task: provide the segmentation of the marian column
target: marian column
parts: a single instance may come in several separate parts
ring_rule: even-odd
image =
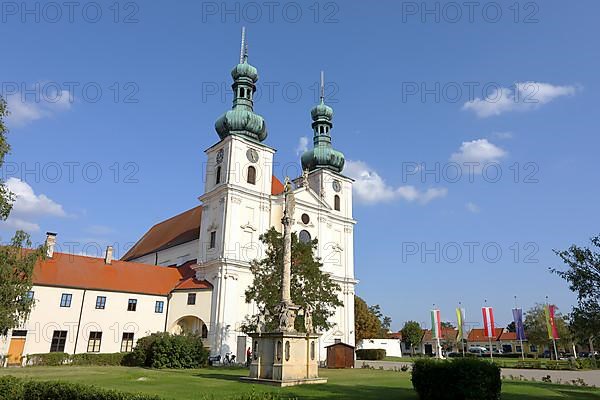
[[[290,332],[295,331],[294,324],[298,307],[293,305],[291,298],[291,267],[292,263],[291,248],[291,223],[295,204],[294,195],[291,189],[291,181],[286,177],[284,189],[284,211],[282,220],[283,230],[283,262],[281,286],[281,302],[279,308],[279,330],[282,332]]]

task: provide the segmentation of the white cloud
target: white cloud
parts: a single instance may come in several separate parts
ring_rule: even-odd
[[[467,102],[462,106],[463,110],[469,110],[475,112],[478,117],[483,118],[499,115],[506,112],[515,111],[526,111],[535,109],[556,99],[563,96],[573,96],[580,89],[575,85],[558,86],[547,83],[528,81],[526,82],[517,82],[513,88],[505,88],[501,87],[495,88],[486,98],[476,98]]]
[[[472,202],[468,202],[465,206],[467,210],[473,213],[479,213],[480,211],[480,207],[474,203]]]
[[[31,218],[36,217],[50,216],[59,217],[66,217],[67,215],[62,206],[43,194],[36,194],[31,186],[27,183],[17,178],[12,177],[7,180],[6,185],[9,190],[13,193],[15,198],[11,212],[8,219],[1,224],[5,226],[16,229],[22,229],[28,231],[39,231],[40,227],[37,223],[31,222]]]
[[[308,137],[304,136],[303,136],[299,138],[298,144],[295,151],[297,156],[302,154],[308,150],[308,144],[309,140]]]
[[[387,184],[377,172],[362,161],[356,161],[348,160],[345,165],[345,173],[355,180],[353,187],[356,200],[366,204],[373,204],[385,202],[389,202],[400,199],[410,202],[417,202],[425,204],[436,198],[447,196],[447,188],[429,188],[423,192],[411,185],[393,187]]]
[[[38,95],[38,99],[30,100],[25,96],[20,93],[13,94],[6,97],[7,105],[10,114],[6,121],[17,126],[22,126],[37,120],[54,116],[57,113],[66,111],[71,108],[72,102],[69,91],[63,89],[61,92],[47,93],[43,95]]]
[[[475,171],[480,173],[485,165],[489,163],[497,163],[508,154],[506,151],[490,142],[486,139],[479,139],[462,143],[458,151],[451,155],[449,160],[466,166],[471,165]],[[468,163],[475,163],[473,164],[466,164]]]

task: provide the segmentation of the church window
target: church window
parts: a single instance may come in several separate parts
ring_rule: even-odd
[[[309,232],[305,230],[300,231],[300,232],[298,237],[300,242],[305,244],[310,242],[311,240],[311,236]]]
[[[240,87],[239,90],[239,97],[241,98],[245,97],[245,89],[242,87]]]
[[[164,301],[156,301],[155,306],[155,313],[163,313],[164,305]]]
[[[256,171],[255,167],[251,166],[249,166],[248,169],[247,178],[247,182],[251,184],[255,184],[256,182]]]
[[[340,211],[340,199],[339,195],[335,195],[334,198],[334,208],[336,211]]]
[[[213,249],[214,248],[216,247],[216,231],[212,231],[211,233],[210,231],[210,237],[209,248]]]
[[[71,306],[72,296],[72,294],[64,293],[63,293],[61,297],[60,307],[65,307],[67,308]]]
[[[104,296],[97,296],[96,303],[96,309],[105,309],[106,299],[106,297]]]
[[[195,305],[196,303],[196,293],[188,293],[187,304],[188,305]]]
[[[309,223],[310,221],[310,216],[309,218],[308,214],[304,213],[303,215],[302,213],[301,219],[302,223],[306,224],[305,225]]]
[[[221,166],[217,167],[216,172],[215,185],[220,184],[221,180]]]
[[[202,324],[201,338],[202,337],[204,339],[208,338],[208,329],[206,325],[207,324]]]

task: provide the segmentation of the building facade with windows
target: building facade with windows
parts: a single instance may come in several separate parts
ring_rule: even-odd
[[[16,333],[26,332],[27,341],[9,339],[2,349],[3,353],[17,354],[22,343],[22,354],[44,353],[50,350],[77,353],[91,351],[111,352],[130,349],[131,341],[156,331],[180,332],[185,329],[202,333],[212,354],[236,354],[238,360],[244,361],[251,340],[240,328],[248,316],[258,314],[257,305],[245,303],[245,291],[252,284],[251,261],[266,254],[258,237],[272,227],[282,231],[283,197],[284,185],[275,177],[273,169],[276,150],[268,145],[266,123],[254,110],[253,96],[258,78],[257,69],[248,63],[246,50],[242,45],[242,58],[232,71],[233,107],[216,120],[215,127],[218,136],[214,144],[205,150],[204,193],[199,197],[200,205],[152,226],[120,260],[107,263],[102,259],[58,254],[40,264],[33,291],[36,305],[26,325]],[[302,174],[289,184],[295,198],[295,211],[292,218],[292,228],[303,242],[318,238],[316,255],[323,262],[323,269],[340,287],[339,297],[343,305],[336,310],[330,321],[333,327],[328,332],[321,332],[319,358],[326,359],[326,346],[339,342],[354,346],[354,289],[357,282],[354,276],[354,221],[352,211],[352,179],[343,175],[344,155],[332,147],[333,110],[325,103],[322,91],[321,101],[310,112],[314,146],[301,156]]]

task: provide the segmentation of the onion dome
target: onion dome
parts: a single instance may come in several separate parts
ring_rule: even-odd
[[[314,134],[313,139],[314,148],[305,152],[301,157],[302,169],[310,171],[321,168],[329,169],[339,173],[343,170],[345,159],[343,153],[333,149],[330,132],[332,128],[333,109],[324,103],[324,91],[323,72],[321,75],[321,102],[311,109],[312,125]]]
[[[267,131],[266,124],[262,116],[253,112],[253,95],[256,90],[256,83],[258,80],[258,73],[256,68],[247,62],[248,57],[247,48],[245,41],[245,28],[242,28],[242,41],[240,59],[240,63],[235,66],[231,72],[231,75],[234,81],[232,85],[234,96],[233,105],[232,109],[224,113],[215,123],[215,128],[221,140],[230,135],[240,135],[261,142],[267,138]]]

